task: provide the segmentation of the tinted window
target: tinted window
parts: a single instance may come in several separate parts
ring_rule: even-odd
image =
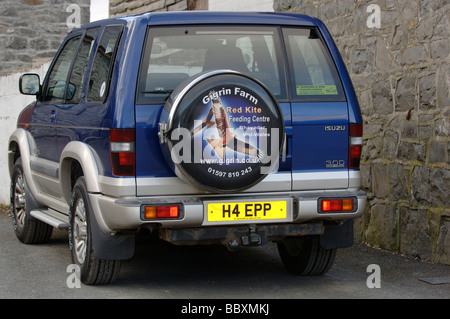
[[[72,70],[71,76],[69,82],[69,91],[66,98],[66,103],[79,103],[82,95],[83,85],[85,76],[90,54],[99,30],[98,28],[87,30],[80,45]]]
[[[66,44],[62,50],[55,63],[49,76],[46,95],[45,99],[49,101],[59,100],[63,100],[65,95],[66,88],[68,76],[73,59],[74,58],[80,37],[80,35],[69,40]]]
[[[292,95],[294,99],[303,100],[342,100],[344,97],[340,81],[334,64],[329,53],[315,29],[284,28],[283,32],[287,47],[288,55],[290,62]]]
[[[109,89],[109,83],[116,50],[122,30],[122,26],[111,26],[104,29],[99,45],[96,52],[92,71],[90,76],[88,92],[87,98],[89,102],[94,102],[103,103],[107,96]]]
[[[153,28],[149,30],[146,48],[140,74],[140,102],[162,103],[174,89],[184,80],[205,71],[220,69],[230,69],[248,74],[261,81],[268,87],[275,96],[281,98],[285,95],[284,88],[284,78],[282,74],[282,68],[280,62],[280,45],[278,33],[278,29],[274,27],[247,27],[226,26],[218,27],[188,26],[190,27]]]

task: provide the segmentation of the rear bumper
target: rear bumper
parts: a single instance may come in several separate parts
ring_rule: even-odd
[[[254,193],[214,196],[203,195],[199,196],[170,196],[148,197],[128,197],[119,199],[99,194],[90,194],[91,203],[100,226],[105,233],[114,233],[123,230],[131,230],[156,225],[162,229],[179,228],[193,228],[223,226],[233,227],[254,224],[295,224],[313,221],[341,221],[360,217],[364,212],[367,200],[366,194],[358,190],[334,190],[330,191],[322,191],[274,192]],[[213,202],[260,201],[267,201],[269,200],[286,200],[288,213],[285,219],[276,221],[272,220],[256,220],[217,222],[208,222],[206,211],[207,203]],[[179,204],[182,208],[182,213],[179,219],[142,220],[142,208],[146,205],[163,205],[166,204]],[[330,213],[319,213],[318,202],[320,198],[341,198],[343,197],[351,197],[355,198],[356,207],[354,212]]]

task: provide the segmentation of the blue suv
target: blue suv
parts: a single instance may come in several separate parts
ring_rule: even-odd
[[[282,262],[288,271],[300,275],[321,275],[331,267],[337,249],[353,244],[353,220],[365,211],[366,194],[360,190],[361,180],[359,165],[362,142],[362,117],[352,84],[342,59],[327,29],[320,20],[304,15],[268,13],[172,12],[114,18],[88,24],[72,31],[63,42],[42,82],[37,74],[24,74],[19,80],[20,93],[36,96],[36,101],[24,109],[9,142],[9,165],[11,180],[11,211],[14,230],[19,240],[28,244],[45,242],[50,239],[53,228],[68,230],[69,244],[73,262],[80,266],[81,280],[86,284],[104,284],[116,280],[122,261],[133,257],[136,234],[145,230],[173,244],[188,245],[222,243],[231,250],[273,242],[277,244]]]

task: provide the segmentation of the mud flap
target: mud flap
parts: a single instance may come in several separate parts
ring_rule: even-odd
[[[28,185],[26,178],[25,179],[24,187],[25,189],[26,206],[26,210],[27,218],[31,221],[39,221],[29,213],[35,209],[43,208],[43,206],[38,203],[34,197]]]
[[[348,220],[340,224],[325,224],[325,229],[324,233],[320,237],[320,244],[322,248],[327,249],[345,248],[353,246],[354,237],[353,226],[353,220]]]
[[[97,222],[95,217],[93,214],[89,214],[89,219],[91,230],[93,243],[93,247],[95,256],[99,259],[106,260],[125,260],[130,259],[134,256],[135,248],[135,235],[129,234],[122,234],[110,235],[103,232]]]

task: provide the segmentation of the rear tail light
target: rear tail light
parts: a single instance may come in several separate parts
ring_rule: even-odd
[[[334,199],[319,199],[319,213],[328,213],[351,212],[355,212],[356,210],[356,199],[354,198],[344,198],[336,199],[332,198]]]
[[[360,169],[360,161],[362,146],[362,138],[363,128],[362,124],[350,124],[349,131],[349,163],[348,165],[349,169]]]
[[[151,205],[153,206],[144,206],[143,213],[144,220],[145,219],[154,219],[169,218],[173,218],[175,219],[180,217],[180,206],[178,205],[169,205],[155,206]]]
[[[118,176],[135,176],[135,129],[110,129],[109,135],[110,147],[110,154],[112,170],[113,175]]]

